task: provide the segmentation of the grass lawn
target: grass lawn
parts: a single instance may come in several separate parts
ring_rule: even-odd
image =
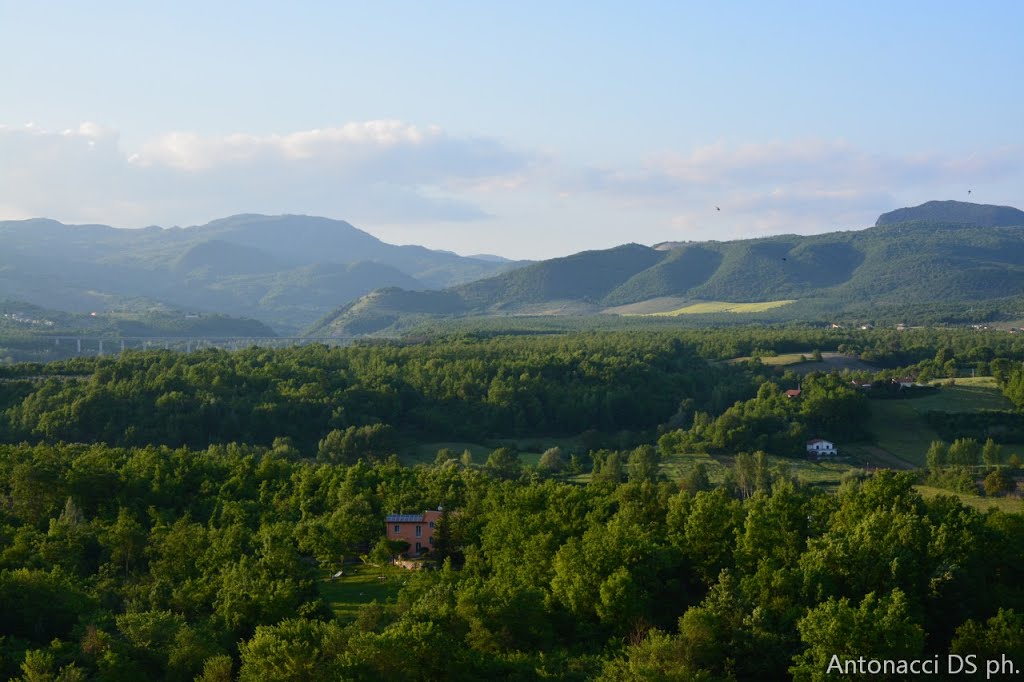
[[[984,497],[952,492],[948,490],[923,485],[914,486],[926,499],[942,495],[950,495],[958,497],[964,504],[975,508],[982,512],[994,507],[1004,512],[1019,513],[1024,513],[1024,501],[1016,497]]]
[[[411,572],[391,565],[380,568],[368,565],[350,565],[345,568],[345,576],[332,581],[328,572],[318,585],[321,596],[328,602],[335,616],[339,621],[348,622],[354,620],[361,606],[375,600],[381,604],[394,599]],[[379,575],[385,575],[385,580],[379,580]]]

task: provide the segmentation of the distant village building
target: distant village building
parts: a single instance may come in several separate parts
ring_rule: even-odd
[[[410,552],[418,554],[433,547],[436,526],[442,515],[442,509],[432,511],[425,511],[421,514],[390,514],[386,516],[386,536],[388,540],[400,540],[409,543]]]
[[[806,442],[806,450],[809,455],[813,455],[820,459],[826,457],[835,457],[838,453],[832,442],[819,438],[815,438]]]
[[[792,399],[800,396],[802,391],[799,389],[789,389],[785,391],[786,397]]]
[[[897,384],[902,388],[908,388],[917,385],[916,377],[908,376],[903,377],[892,378],[892,383]]]

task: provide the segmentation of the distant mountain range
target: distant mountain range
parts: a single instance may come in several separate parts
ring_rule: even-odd
[[[894,310],[1000,301],[1012,306],[1024,303],[1024,212],[1014,208],[949,201],[936,201],[884,214],[868,229],[807,236],[787,235],[723,242],[667,242],[650,247],[633,243],[529,264],[486,254],[467,258],[450,252],[388,244],[344,222],[308,216],[239,215],[188,228],[122,230],[100,225],[70,226],[46,219],[0,222],[0,298],[8,314],[27,319],[58,319],[84,328],[166,330],[189,334],[208,328],[224,333],[335,335],[391,334],[423,321],[466,317],[604,315],[665,317],[741,313],[763,321],[819,319],[846,311]],[[28,325],[8,316],[6,329]]]
[[[729,304],[761,304],[731,307],[744,311],[771,310],[774,316],[797,318],[810,312],[820,315],[855,309],[869,315],[872,307],[894,308],[1007,299],[1024,295],[1024,212],[1014,208],[938,200],[881,215],[873,228],[808,236],[786,235],[726,242],[665,243],[650,247],[634,244],[542,261],[491,277],[430,292],[415,292],[392,287],[374,292],[340,307],[311,328],[311,335],[342,335],[376,333],[430,318],[460,316],[593,314],[667,315],[727,309]]]
[[[168,309],[255,318],[283,333],[296,333],[339,306],[384,286],[414,290],[439,289],[511,270],[522,264],[492,256],[467,257],[423,247],[391,245],[342,221],[295,215],[276,216],[238,215],[195,227],[162,229],[158,227],[130,230],[98,225],[66,225],[47,219],[0,222],[0,298],[72,313],[115,310],[143,312]]]

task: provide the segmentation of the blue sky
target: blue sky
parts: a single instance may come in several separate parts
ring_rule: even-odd
[[[0,219],[44,215],[68,222],[101,222],[125,227],[189,225],[240,212],[309,213],[344,219],[388,241],[536,259],[634,241],[726,239],[784,232],[806,233],[867,227],[880,212],[933,199],[966,199],[1024,207],[1024,93],[1020,90],[1022,2],[780,3],[410,3],[0,2]]]

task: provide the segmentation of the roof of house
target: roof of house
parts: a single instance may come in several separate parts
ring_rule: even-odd
[[[413,522],[422,523],[424,520],[424,514],[388,514],[386,517],[386,522],[391,523]]]
[[[821,438],[816,438],[808,441],[807,440],[807,445],[810,445],[818,443],[827,443],[831,444],[831,442]]]
[[[801,395],[801,390],[799,389],[790,389],[785,391],[785,395],[788,397],[795,397]]]

